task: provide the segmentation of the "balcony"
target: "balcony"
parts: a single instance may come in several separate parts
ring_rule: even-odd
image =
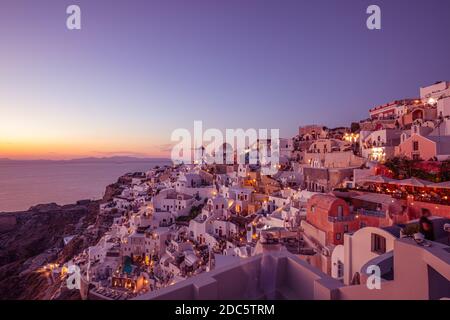
[[[358,214],[360,214],[366,216],[370,216],[374,217],[385,218],[386,217],[386,213],[382,211],[372,210],[362,208],[357,210]]]
[[[328,216],[328,221],[333,223],[340,222],[347,222],[352,221],[356,218],[355,217],[354,215],[350,215],[346,216]]]
[[[296,256],[286,252],[274,252],[242,259],[235,262],[177,283],[159,290],[146,293],[135,298],[137,300],[197,300],[208,299],[221,300],[225,299],[246,300],[261,300],[270,299],[293,300],[332,299],[336,297],[339,289],[343,284],[316,269]]]
[[[169,227],[175,223],[173,222],[160,222],[159,225],[159,227]]]

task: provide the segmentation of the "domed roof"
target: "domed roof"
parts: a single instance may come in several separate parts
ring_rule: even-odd
[[[337,201],[346,203],[343,200],[336,197],[332,195],[326,194],[316,194],[311,197],[308,203],[324,210],[329,211],[334,203]]]

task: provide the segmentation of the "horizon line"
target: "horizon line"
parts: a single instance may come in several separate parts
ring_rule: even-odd
[[[109,156],[103,157],[88,156],[84,157],[73,158],[63,159],[47,159],[43,158],[33,159],[28,159],[12,158],[6,157],[4,158],[0,157],[0,162],[3,161],[28,161],[30,162],[35,161],[35,162],[39,161],[58,162],[70,161],[91,160],[105,160],[122,159],[127,160],[125,159],[144,160],[171,160],[170,157],[154,156],[145,156],[140,157],[136,156]]]

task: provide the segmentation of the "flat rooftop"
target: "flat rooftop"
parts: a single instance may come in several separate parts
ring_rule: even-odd
[[[335,297],[339,287],[344,285],[340,282],[319,271],[304,261],[289,252],[283,251],[281,252],[273,252],[239,260],[208,272],[156,291],[146,293],[135,298],[137,300],[150,300],[154,299],[169,300],[186,300],[209,299],[217,300],[228,299],[260,300],[275,299],[287,300],[320,299],[331,299]]]

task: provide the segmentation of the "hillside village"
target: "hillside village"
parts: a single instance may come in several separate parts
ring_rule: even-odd
[[[229,281],[238,284],[230,272],[247,261],[256,261],[266,254],[283,256],[293,263],[291,274],[315,274],[314,283],[320,280],[325,292],[338,292],[341,299],[374,294],[364,290],[365,268],[369,264],[381,266],[383,281],[390,283],[383,292],[387,297],[409,291],[407,281],[397,274],[406,265],[393,257],[409,253],[419,260],[422,254],[410,253],[426,251],[434,258],[416,263],[424,268],[415,269],[414,277],[431,283],[435,279],[445,279],[434,291],[416,293],[440,298],[449,293],[449,261],[450,183],[450,82],[439,82],[420,89],[418,98],[398,100],[369,109],[368,119],[353,123],[348,127],[330,129],[322,125],[302,126],[295,137],[280,139],[280,160],[278,172],[271,176],[262,175],[258,165],[240,164],[183,164],[154,168],[146,172],[130,173],[121,177],[116,194],[100,206],[100,214],[112,217],[112,225],[99,241],[63,265],[49,264],[43,268],[55,274],[69,278],[71,265],[80,268],[80,290],[82,298],[97,299],[115,299],[200,298],[200,291],[193,295],[183,293],[188,284],[200,290],[210,278],[206,274],[214,275],[214,281]],[[287,279],[285,284],[276,290],[284,297],[319,297],[317,292],[306,292]],[[421,245],[412,238],[420,231],[419,220],[424,215],[433,223],[433,234],[423,239],[432,246]],[[426,267],[431,267],[436,274],[432,278]]]

